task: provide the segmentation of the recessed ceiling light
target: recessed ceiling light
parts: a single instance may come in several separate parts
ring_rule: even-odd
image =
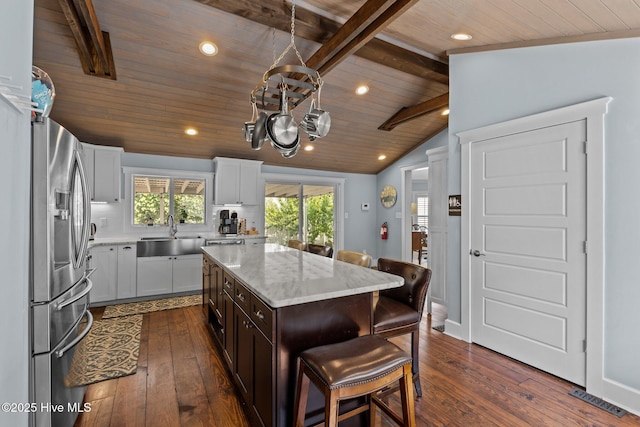
[[[218,47],[213,43],[208,41],[204,41],[199,44],[199,49],[201,53],[207,56],[215,56],[218,52]]]
[[[314,146],[310,144],[307,144],[304,148],[305,151],[312,151],[314,150]]]
[[[465,41],[473,39],[471,38],[473,37],[469,34],[463,33],[456,33],[451,35],[451,38],[455,40],[461,41]]]
[[[192,136],[194,136],[198,134],[198,131],[196,129],[192,128],[189,128],[185,130],[185,134]]]
[[[449,115],[450,111],[448,108],[446,109],[440,114],[444,116],[445,115]]]
[[[369,87],[365,85],[362,85],[357,87],[356,91],[355,91],[357,95],[363,95],[369,92]]]
[[[378,160],[382,160],[386,159],[386,155],[382,154],[378,156]]]

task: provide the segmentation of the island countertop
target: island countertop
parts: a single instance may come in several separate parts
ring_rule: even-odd
[[[258,244],[256,245],[224,245],[203,247],[202,251],[242,282],[259,297],[272,308],[276,308],[393,288],[402,286],[404,280],[398,276],[328,258],[315,254],[274,244]]]

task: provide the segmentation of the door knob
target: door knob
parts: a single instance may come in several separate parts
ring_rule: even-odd
[[[472,250],[471,249],[470,254],[476,256],[474,257],[485,256],[485,254],[480,252],[479,250]]]

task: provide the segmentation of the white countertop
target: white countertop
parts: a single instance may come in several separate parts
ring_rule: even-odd
[[[93,240],[89,240],[89,247],[106,245],[127,244],[133,244],[139,241],[142,236],[111,236],[107,237],[97,237]],[[192,233],[185,236],[198,236],[207,240],[243,239],[245,240],[249,239],[266,238],[266,235],[226,235],[214,233]],[[151,236],[164,237],[159,234],[157,235],[149,235]]]
[[[402,286],[403,281],[401,277],[325,257],[315,254],[272,244],[260,244],[256,245],[226,245],[202,247],[203,252],[219,263],[271,307],[276,308],[393,288]]]

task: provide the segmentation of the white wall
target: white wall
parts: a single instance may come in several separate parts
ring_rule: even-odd
[[[0,159],[0,182],[4,183],[4,205],[0,212],[0,222],[3,226],[2,243],[0,247],[0,269],[2,276],[0,283],[0,340],[2,347],[0,354],[0,402],[28,402],[28,365],[29,361],[28,340],[29,226],[30,162],[30,122],[28,113],[19,113],[0,100],[0,144],[2,148]],[[31,81],[33,1],[25,0],[3,0],[0,15],[0,75],[13,76],[11,84],[23,86],[22,93],[30,95]],[[0,412],[0,426],[26,426],[28,422],[27,414]]]
[[[378,198],[376,190],[376,175],[342,173],[264,165],[261,172],[278,174],[319,176],[345,179],[344,192],[345,211],[349,217],[344,219],[345,249],[360,251],[365,250],[375,257],[378,230],[376,226],[376,207]],[[121,161],[123,167],[137,167],[204,172],[213,172],[213,164],[212,160],[150,155],[124,152]],[[92,204],[92,222],[96,223],[98,230],[96,238],[120,236],[128,234],[128,229],[124,223],[124,210],[128,208],[129,204],[128,200],[123,200],[119,203],[101,204]],[[264,232],[264,218],[260,215],[262,211],[258,207],[250,206],[232,208],[238,212],[239,217],[246,218],[248,227],[255,225],[260,232]],[[154,229],[141,229],[139,234],[152,234],[156,235],[166,230]],[[364,202],[369,203],[371,207],[369,211],[362,211],[360,205]],[[214,215],[220,207],[212,206]],[[106,226],[101,224],[101,218],[106,218]],[[122,189],[127,184],[122,176]],[[214,228],[207,230],[213,232]]]
[[[631,396],[635,399],[634,411],[640,411],[640,369],[638,363],[640,340],[637,328],[640,323],[640,271],[637,267],[640,237],[640,192],[636,185],[640,180],[640,140],[640,39],[613,40],[494,51],[450,56],[450,107],[452,112],[449,123],[449,194],[460,194],[460,149],[455,133],[462,131],[607,96],[613,97],[605,123],[605,217],[605,279],[604,312],[605,379],[620,392],[621,399]],[[460,220],[449,221],[449,251],[447,292],[449,296],[448,314],[450,319],[460,322]]]

